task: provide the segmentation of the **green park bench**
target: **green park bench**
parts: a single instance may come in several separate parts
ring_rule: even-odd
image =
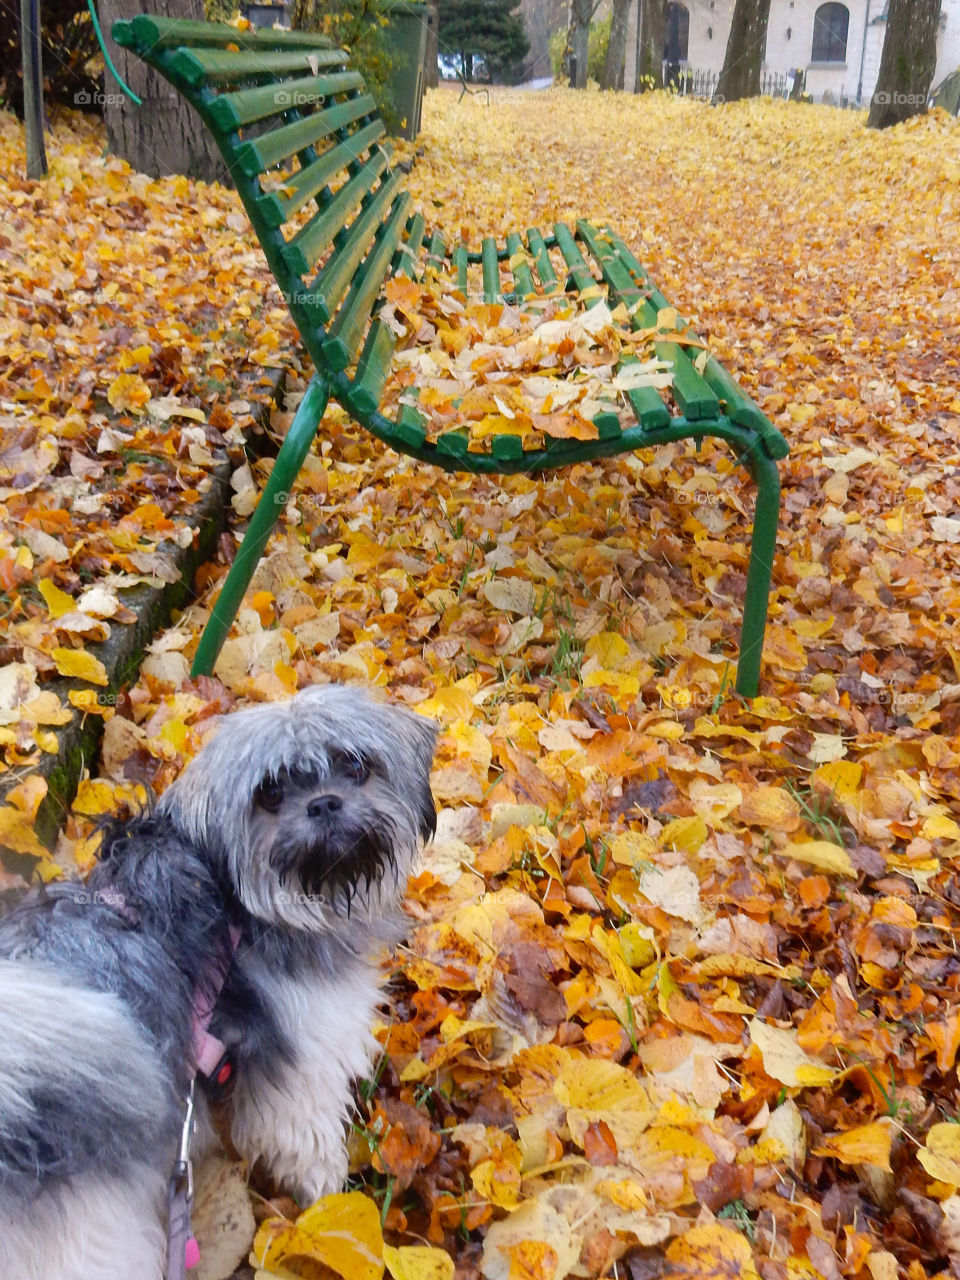
[[[389,418],[379,408],[397,342],[391,327],[376,315],[385,283],[393,273],[419,279],[428,268],[451,273],[454,285],[466,295],[473,277],[486,302],[518,302],[557,290],[560,284],[588,308],[607,296],[611,308],[623,301],[633,330],[653,329],[667,302],[619,234],[586,222],[507,235],[503,246],[487,236],[476,253],[429,232],[381,141],[386,130],[359,73],[348,66],[348,55],[317,34],[269,29],[240,31],[227,25],[141,15],[113,24],[112,37],[160,72],[196,108],[220,149],[315,369],[197,648],[192,674],[210,673],[275,523],[315,436],[330,397],[358,423],[398,451],[451,471],[479,473],[535,473],[683,439],[721,438],[758,485],[735,688],[746,697],[757,693],[780,500],[777,460],[788,454],[786,441],[713,356],[696,360],[666,333],[654,348],[672,367],[671,407],[652,385],[627,391],[632,423],[624,428],[617,413],[602,411],[595,416],[596,440],[547,439],[532,450],[517,435],[495,435],[485,452],[471,451],[468,432],[451,429],[430,440],[423,416],[409,403]],[[270,171],[283,173],[283,181],[261,182]]]

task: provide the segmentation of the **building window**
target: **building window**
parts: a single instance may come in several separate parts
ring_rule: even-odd
[[[820,5],[817,9],[814,18],[811,61],[816,62],[845,62],[849,20],[849,12],[845,5],[831,2]]]
[[[685,6],[675,0],[669,0],[666,10],[664,61],[672,65],[687,61],[689,34],[689,12]]]

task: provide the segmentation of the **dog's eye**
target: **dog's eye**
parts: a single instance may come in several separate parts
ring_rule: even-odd
[[[369,769],[365,761],[359,757],[346,757],[342,763],[342,771],[347,779],[361,785],[369,779]]]
[[[255,804],[269,812],[276,812],[283,803],[283,787],[276,779],[268,778],[261,783],[257,790],[255,798]]]

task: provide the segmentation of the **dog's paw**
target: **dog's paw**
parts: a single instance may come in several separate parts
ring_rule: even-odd
[[[348,1173],[347,1161],[345,1153],[341,1159],[328,1159],[317,1161],[315,1165],[300,1174],[292,1193],[299,1204],[303,1207],[307,1207],[323,1196],[330,1195],[342,1190]]]

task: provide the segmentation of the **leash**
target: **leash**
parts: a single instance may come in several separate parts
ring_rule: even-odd
[[[213,979],[195,990],[192,1027],[192,1042],[195,1070],[185,1100],[184,1117],[176,1159],[169,1184],[168,1203],[167,1256],[165,1280],[186,1280],[186,1272],[199,1264],[200,1252],[191,1225],[194,1190],[193,1164],[189,1153],[195,1123],[195,1093],[197,1077],[201,1078],[207,1091],[215,1098],[223,1097],[233,1079],[234,1061],[225,1044],[210,1033],[209,1025],[233,961],[240,939],[240,930],[232,925],[229,931],[230,948],[226,962],[209,975]]]
[[[186,1271],[196,1266],[199,1261],[199,1248],[191,1230],[191,1220],[194,1192],[193,1167],[189,1152],[194,1123],[195,1078],[191,1083],[186,1100],[184,1120],[177,1157],[170,1183],[168,1198],[168,1242],[165,1280],[186,1280]]]

